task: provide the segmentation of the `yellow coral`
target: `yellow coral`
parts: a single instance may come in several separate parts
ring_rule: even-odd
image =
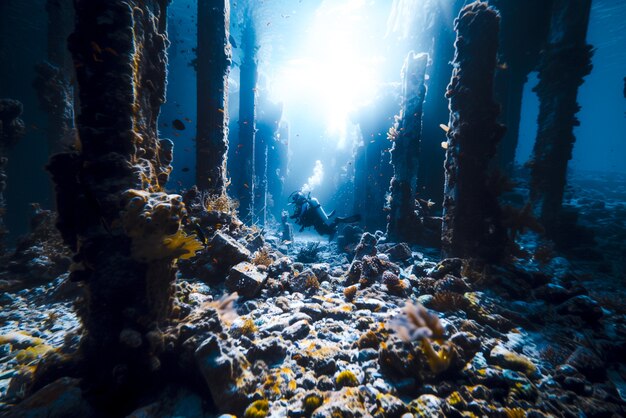
[[[244,413],[244,418],[263,418],[267,416],[269,412],[269,402],[266,400],[257,400],[248,406]]]
[[[313,412],[323,404],[323,400],[322,397],[315,393],[310,393],[312,394],[309,394],[305,397],[303,402],[304,406],[304,411],[309,414]]]
[[[339,388],[346,387],[353,387],[358,386],[358,380],[356,376],[352,371],[348,370],[344,370],[337,375],[336,379],[336,383]]]
[[[15,359],[18,363],[23,364],[27,364],[33,361],[41,358],[55,348],[45,344],[41,344],[35,346],[20,350],[16,353]]]
[[[257,328],[255,324],[253,319],[249,318],[246,318],[241,328],[241,334],[247,336],[252,334],[256,332]]]
[[[438,374],[448,369],[454,357],[454,352],[449,344],[443,345],[439,351],[435,351],[428,339],[422,339],[420,345],[421,349],[424,354],[433,373]]]

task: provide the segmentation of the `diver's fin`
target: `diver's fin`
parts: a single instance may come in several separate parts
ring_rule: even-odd
[[[358,222],[361,220],[361,216],[357,214],[358,215],[354,215],[347,217],[337,217],[335,220],[336,223],[351,223]]]

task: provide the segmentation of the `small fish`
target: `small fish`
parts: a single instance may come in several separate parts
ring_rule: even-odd
[[[192,121],[190,118],[186,117],[184,118],[183,119],[183,120],[189,123],[193,122]]]
[[[186,127],[184,123],[179,119],[176,119],[172,121],[172,125],[174,129],[179,130],[181,131],[186,129]]]
[[[249,185],[246,183],[244,183],[243,186],[247,189],[249,189]]]
[[[439,127],[446,133],[448,133],[450,129],[449,126],[448,126],[444,124],[440,124]]]
[[[185,167],[180,170],[183,172],[188,172],[191,170],[187,167]]]
[[[505,61],[505,63],[502,63],[498,65],[498,68],[503,70],[507,70],[508,69],[508,65]]]

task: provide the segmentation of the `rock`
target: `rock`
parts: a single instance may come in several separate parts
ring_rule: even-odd
[[[95,412],[83,397],[80,385],[80,380],[67,377],[64,377],[51,383],[39,390],[16,406],[11,412],[11,417],[18,418],[78,418],[96,416]]]
[[[302,272],[298,274],[293,274],[289,275],[287,282],[288,282],[289,287],[293,292],[304,293],[313,293],[319,289],[320,284],[319,279],[315,273],[311,269],[307,269]]]
[[[500,344],[491,349],[490,356],[491,363],[510,370],[519,371],[531,377],[536,375],[537,369],[535,365],[526,357],[508,350]]]
[[[434,395],[429,394],[425,394],[412,401],[409,405],[409,411],[413,413],[414,415],[419,417],[440,418],[444,418],[445,416],[442,410],[444,404],[443,400]]]
[[[221,232],[217,232],[210,241],[208,245],[208,249],[212,257],[217,258],[219,262],[225,264],[229,267],[233,266],[241,262],[250,260],[251,254],[249,250],[247,249],[233,238]]]
[[[436,266],[431,269],[427,271],[428,275],[429,276],[436,279],[440,279],[449,274],[459,277],[461,276],[461,269],[463,265],[463,260],[458,258],[449,258],[440,261]]]
[[[562,315],[570,315],[577,316],[586,321],[592,323],[602,318],[603,314],[602,308],[600,306],[595,300],[588,296],[584,295],[579,295],[568,300],[562,304],[557,308],[557,312]]]
[[[247,352],[247,358],[252,362],[259,360],[263,360],[266,364],[271,365],[279,363],[285,358],[287,351],[287,346],[278,339],[272,336],[272,337],[261,340],[257,340]]]
[[[239,389],[238,383],[244,384],[246,380],[246,374],[249,373],[247,360],[236,348],[228,345],[226,340],[221,339],[215,335],[210,335],[195,351],[194,356],[196,364],[208,387],[214,402],[219,409],[238,413],[251,402],[246,393]]]
[[[554,304],[559,304],[567,300],[572,296],[570,292],[565,288],[557,284],[549,283],[540,287],[535,290],[535,296],[540,299],[544,300],[549,303]]]
[[[311,418],[332,418],[336,417],[349,418],[358,418],[371,416],[366,407],[363,394],[359,391],[349,387],[335,392],[331,392],[329,398],[325,401],[323,405],[316,409],[311,416]]]
[[[301,320],[288,327],[283,330],[282,334],[283,338],[290,340],[299,340],[306,337],[310,331],[310,327],[307,321]]]
[[[404,261],[408,260],[412,258],[412,251],[407,243],[401,243],[393,245],[387,245],[381,251],[388,255],[391,261]]]
[[[603,360],[593,351],[585,347],[580,346],[569,356],[565,363],[568,365],[573,367],[592,381],[598,382],[604,380],[606,376],[606,366]]]
[[[248,242],[247,240],[247,244],[245,248],[251,253],[252,253],[258,250],[264,246],[265,242],[264,238],[262,234],[255,234]]]
[[[462,294],[471,290],[466,282],[461,278],[450,275],[445,275],[444,277],[436,281],[434,285],[434,292],[439,293],[448,291]]]
[[[375,236],[368,232],[365,232],[361,237],[360,241],[355,250],[354,260],[361,260],[365,256],[375,256],[377,253],[376,244],[378,240]]]
[[[231,268],[231,269],[225,283],[227,289],[232,292],[236,292],[241,296],[248,298],[252,298],[257,294],[266,278],[266,275],[258,271],[255,265],[248,262],[242,262]]]
[[[390,394],[386,393],[387,394],[380,394],[377,398],[377,403],[381,412],[382,413],[374,415],[375,417],[394,418],[401,418],[404,414],[408,412],[408,409],[404,403],[398,398]]]

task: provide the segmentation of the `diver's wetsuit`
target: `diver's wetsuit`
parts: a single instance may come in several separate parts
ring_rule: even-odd
[[[348,223],[360,221],[360,216],[356,215],[348,218],[336,218],[332,221],[329,220],[335,215],[334,211],[329,214],[326,214],[318,200],[309,196],[305,196],[303,192],[296,192],[291,195],[292,204],[295,204],[295,211],[289,218],[295,219],[295,223],[301,226],[301,232],[306,228],[311,226],[321,235],[329,235],[331,240],[333,238],[339,223]]]

